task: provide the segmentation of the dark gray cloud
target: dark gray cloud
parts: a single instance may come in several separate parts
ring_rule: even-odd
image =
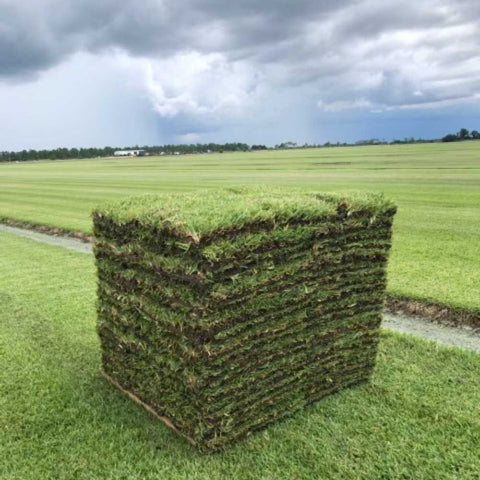
[[[233,59],[246,58],[270,62],[303,61],[307,55],[314,55],[347,45],[358,40],[376,38],[391,31],[436,28],[470,22],[479,8],[477,0],[428,0],[421,2],[409,0],[394,0],[390,2],[379,0],[261,0],[246,0],[226,3],[222,0],[145,0],[140,3],[133,0],[15,0],[0,0],[0,53],[2,60],[1,75],[21,75],[51,66],[63,60],[65,54],[84,49],[92,51],[111,48],[120,48],[134,55],[151,56],[171,55],[180,51],[193,50],[205,53],[220,52]]]
[[[346,0],[329,0],[322,2],[321,7],[315,0],[245,1],[226,4],[221,0],[146,0],[140,3],[133,0],[118,1],[107,0],[0,0],[0,55],[2,59],[0,74],[20,76],[50,67],[63,60],[66,54],[81,50],[95,51],[111,48],[120,48],[134,55],[157,56],[171,55],[180,51],[193,50],[205,53],[220,52],[234,56],[253,54],[252,50],[287,40],[292,42],[301,32],[305,21],[323,17],[330,12],[350,3]]]

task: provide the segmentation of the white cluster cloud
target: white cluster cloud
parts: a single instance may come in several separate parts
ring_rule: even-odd
[[[116,58],[118,63],[129,75],[131,81],[136,82],[140,79],[140,84],[145,90],[155,110],[164,117],[170,117],[183,113],[198,115],[237,115],[243,113],[252,103],[258,91],[261,78],[259,71],[246,62],[239,61],[233,62],[227,60],[223,54],[217,53],[204,54],[193,51],[177,54],[163,59],[136,58],[122,54],[117,54]]]

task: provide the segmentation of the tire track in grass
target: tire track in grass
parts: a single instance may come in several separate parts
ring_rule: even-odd
[[[452,327],[439,324],[418,316],[414,316],[385,313],[383,321],[383,328],[402,333],[410,334],[421,338],[437,342],[441,344],[475,351],[480,353],[480,334],[469,329],[460,327]],[[3,231],[28,238],[39,242],[61,247],[87,254],[92,254],[92,244],[73,238],[57,235],[50,235],[37,232],[32,230],[4,225],[0,224],[0,231]]]

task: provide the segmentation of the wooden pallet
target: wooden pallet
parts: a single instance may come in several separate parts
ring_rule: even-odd
[[[140,405],[150,413],[154,415],[157,419],[164,423],[167,427],[171,428],[174,432],[186,439],[188,442],[194,446],[197,446],[197,442],[188,436],[183,433],[173,424],[171,420],[166,417],[161,415],[151,406],[142,401],[141,399],[121,386],[119,383],[108,375],[102,370],[100,372],[103,377],[111,384],[121,391],[124,395],[128,396],[131,400]]]

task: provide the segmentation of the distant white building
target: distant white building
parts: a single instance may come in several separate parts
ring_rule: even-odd
[[[142,156],[146,155],[146,151],[144,150],[118,150],[114,152],[115,157],[116,156]]]

